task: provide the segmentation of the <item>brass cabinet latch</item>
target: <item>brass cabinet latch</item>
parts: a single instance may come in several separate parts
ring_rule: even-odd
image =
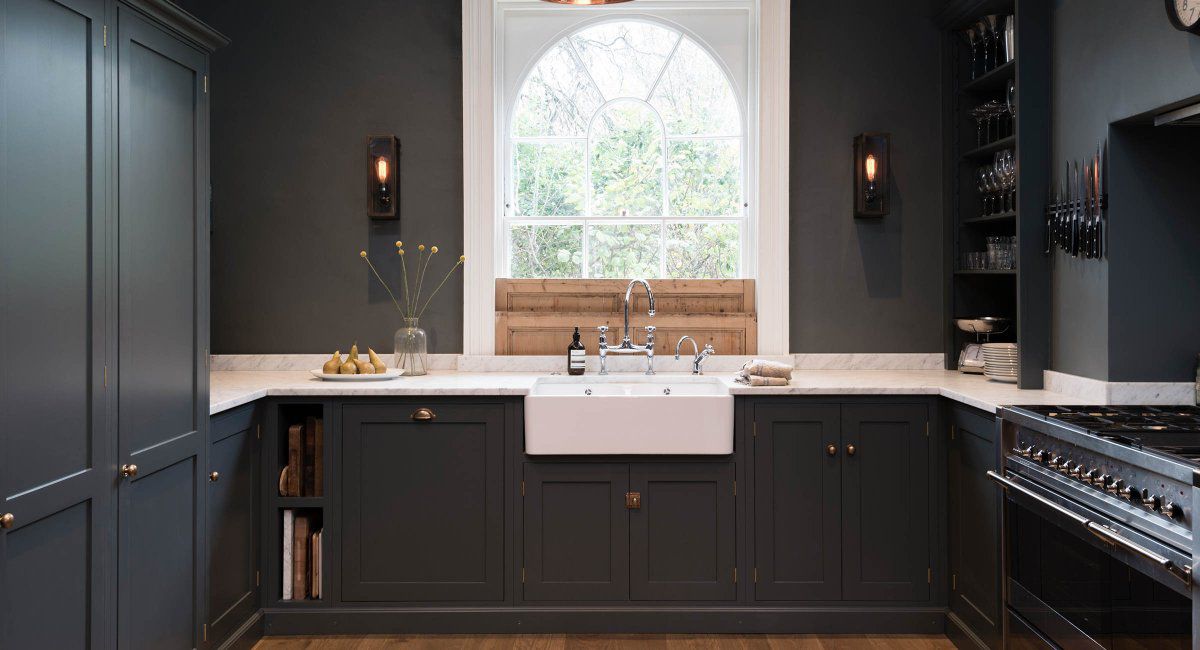
[[[638,492],[626,492],[626,509],[641,509],[641,494]]]

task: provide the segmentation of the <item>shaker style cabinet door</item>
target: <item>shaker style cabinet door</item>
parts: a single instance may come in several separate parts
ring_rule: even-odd
[[[117,414],[118,457],[110,480],[118,482],[118,518],[117,627],[119,648],[195,648],[203,642],[204,537],[203,524],[208,415],[207,330],[207,95],[204,90],[207,56],[123,4],[117,4],[116,31],[110,26],[110,47],[117,55],[116,83],[118,164],[116,241],[119,263],[116,267],[118,368],[114,380],[119,393]]]
[[[948,521],[949,567],[952,576],[949,604],[952,614],[985,643],[990,647],[1001,647],[1001,592],[1000,549],[1002,494],[986,476],[987,470],[995,470],[999,463],[997,423],[994,418],[971,409],[955,408],[951,414],[951,430],[948,459]]]
[[[754,469],[754,559],[758,579],[753,585],[756,601],[838,600],[841,596],[842,562],[841,535],[841,453],[839,434],[840,406],[780,402],[771,404],[757,403],[753,408],[756,435],[752,438]]]
[[[630,491],[641,495],[639,508],[628,509],[630,525],[630,596],[632,600],[710,601],[733,600],[737,597],[734,579],[735,547],[734,463],[678,463],[644,464],[638,463],[630,465]]]
[[[929,597],[930,555],[930,517],[928,409],[924,404],[864,404],[844,406],[842,410],[842,432],[843,568],[843,600],[922,601]]]
[[[249,405],[213,416],[210,426],[210,443],[208,453],[208,480],[206,530],[207,542],[207,632],[210,645],[217,646],[259,609],[259,507],[261,492],[259,478],[260,441],[255,405]]]
[[[341,473],[342,543],[341,547],[342,597],[345,601],[373,602],[494,601],[503,600],[503,550],[504,546],[503,499],[505,410],[503,405],[412,401],[342,407]]]
[[[108,473],[107,412],[104,386],[107,238],[105,69],[109,58],[103,44],[104,6],[103,0],[0,0],[0,336],[11,360],[0,365],[0,648],[105,648],[111,611],[103,573],[109,552],[112,475]]]
[[[584,463],[526,463],[524,467],[523,528],[523,564],[525,576],[523,598],[528,601],[626,601],[629,597],[629,529],[626,500],[629,489],[629,466],[624,464]]]

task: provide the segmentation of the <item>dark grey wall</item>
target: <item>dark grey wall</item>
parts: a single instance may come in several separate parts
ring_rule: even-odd
[[[1171,28],[1161,2],[1114,0],[1057,0],[1054,4],[1052,42],[1052,91],[1053,169],[1063,170],[1065,161],[1084,157],[1110,135],[1108,125],[1200,94],[1200,38]],[[1138,284],[1139,267],[1163,261],[1152,248],[1140,248],[1134,236],[1117,238],[1115,233],[1124,226],[1142,224],[1137,228],[1155,230],[1154,222],[1176,219],[1140,193],[1149,187],[1143,182],[1115,177],[1119,157],[1146,151],[1142,146],[1132,146],[1114,150],[1113,187],[1125,187],[1132,194],[1114,198],[1109,215],[1113,228],[1109,260],[1099,262],[1073,259],[1057,252],[1053,261],[1051,369],[1112,381],[1188,379],[1183,369],[1186,344],[1170,326],[1141,331],[1143,337],[1132,337],[1131,321],[1139,320],[1168,324],[1187,317],[1188,307],[1160,304],[1153,319],[1131,308],[1140,303],[1127,289]],[[1183,280],[1185,273],[1161,278]]]
[[[943,234],[940,34],[930,19],[928,3],[887,0],[832,2],[825,0],[792,0],[791,188],[790,333],[793,352],[936,352],[943,348]],[[852,197],[852,140],[863,131],[886,131],[892,133],[892,213],[881,220],[854,220]]]
[[[310,353],[346,350],[354,339],[362,346],[389,351],[400,318],[357,254],[368,248],[385,277],[400,277],[393,241],[438,243],[445,264],[458,258],[462,244],[461,4],[455,0],[345,0],[333,4],[279,0],[189,0],[183,6],[232,38],[232,44],[216,53],[211,66],[213,211],[212,346],[214,353]],[[372,222],[366,215],[365,137],[369,134],[395,134],[401,142],[399,222]],[[430,333],[431,352],[461,351],[461,277],[448,283],[422,321]]]

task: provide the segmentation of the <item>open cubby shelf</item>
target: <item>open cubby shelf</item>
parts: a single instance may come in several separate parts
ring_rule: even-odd
[[[1013,79],[1016,66],[1016,59],[998,66],[978,77],[962,85],[960,90],[965,93],[980,95],[993,95],[997,93],[1003,93],[1006,89],[1008,81]]]
[[[975,162],[990,158],[996,153],[1003,150],[1017,147],[1017,140],[1016,136],[1009,136],[992,142],[987,143],[969,150],[963,154],[964,161],[968,161]]]

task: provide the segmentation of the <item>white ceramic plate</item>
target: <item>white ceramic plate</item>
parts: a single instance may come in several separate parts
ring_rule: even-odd
[[[400,369],[387,369],[383,374],[326,374],[320,369],[314,369],[310,371],[312,375],[323,380],[330,381],[378,381],[394,379],[403,375],[404,371]]]

